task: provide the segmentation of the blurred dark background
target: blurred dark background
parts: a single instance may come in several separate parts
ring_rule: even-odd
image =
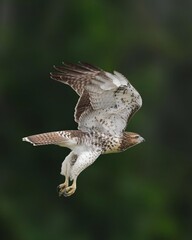
[[[175,0],[121,1],[84,0],[80,1],[42,0],[1,0],[0,5],[0,128],[1,139],[0,176],[0,239],[13,240],[60,240],[64,239],[79,240],[102,239],[119,240],[123,239],[136,240],[192,240],[192,173],[191,146],[192,122],[191,105],[192,75],[192,2]],[[23,136],[49,131],[69,129],[76,129],[77,126],[73,119],[73,111],[78,97],[69,87],[49,79],[49,72],[53,71],[53,64],[60,65],[62,61],[72,62],[83,61],[91,63],[108,71],[116,70],[123,73],[143,96],[143,106],[133,119],[126,130],[140,133],[147,141],[121,154],[116,154],[101,156],[96,163],[79,176],[77,192],[69,198],[58,197],[56,186],[63,181],[60,171],[61,163],[70,150],[53,146],[34,147],[21,141]]]

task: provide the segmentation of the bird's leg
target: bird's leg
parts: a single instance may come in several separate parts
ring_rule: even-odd
[[[68,187],[69,183],[69,177],[70,161],[69,163],[72,153],[73,155],[72,151],[65,159],[62,164],[61,169],[61,175],[64,175],[65,176],[65,180],[64,183],[63,183],[58,186],[59,196],[60,196],[64,195],[65,189]]]
[[[67,188],[69,184],[69,178],[67,177],[65,177],[65,179],[64,183],[61,184],[57,187],[59,192],[59,196],[60,196],[64,195],[66,187]]]
[[[74,193],[76,190],[76,183],[77,179],[76,177],[73,181],[72,185],[69,186],[64,189],[63,195],[66,197],[71,196],[73,193],[74,195]]]

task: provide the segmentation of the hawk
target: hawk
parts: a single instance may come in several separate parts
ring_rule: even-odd
[[[64,160],[61,167],[61,175],[64,175],[66,181],[58,186],[60,196],[63,195],[66,197],[71,195],[75,192],[76,188],[77,177],[82,171],[95,162],[96,159],[102,154],[114,153],[123,151],[131,147],[144,141],[143,137],[136,133],[124,131],[128,122],[135,113],[142,105],[142,99],[139,93],[123,75],[116,71],[112,73],[107,72],[99,68],[86,63],[79,62],[78,64],[73,64],[63,63],[63,65],[58,67],[54,66],[55,72],[51,74],[51,78],[68,85],[80,96],[75,108],[75,112],[74,116],[75,120],[78,124],[78,130],[68,130],[44,133],[25,137],[21,140],[29,142],[35,146],[53,144],[71,149],[70,153]]]

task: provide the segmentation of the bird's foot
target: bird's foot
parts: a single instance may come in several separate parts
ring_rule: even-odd
[[[73,184],[70,186],[65,188],[63,194],[65,197],[68,197],[72,195],[72,193],[73,195],[76,189],[76,185],[75,187]]]
[[[65,189],[68,188],[68,183],[66,180],[65,182],[61,184],[57,187],[59,193],[59,197],[60,196],[64,195]]]
[[[72,185],[68,186],[69,185],[69,181],[68,178],[66,178],[64,183],[63,183],[58,186],[59,196],[63,196],[62,195],[66,197],[70,196],[75,192],[76,188],[76,179],[74,179]]]

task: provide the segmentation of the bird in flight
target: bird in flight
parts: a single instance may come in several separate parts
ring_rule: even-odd
[[[114,153],[123,151],[131,147],[144,141],[144,138],[137,133],[125,131],[127,124],[136,111],[142,106],[142,99],[139,93],[123,75],[116,71],[112,73],[107,72],[99,68],[86,63],[79,62],[78,64],[73,64],[63,63],[63,65],[58,67],[54,66],[55,72],[51,74],[51,78],[68,85],[80,96],[75,108],[74,118],[78,125],[78,130],[67,130],[44,133],[25,137],[21,140],[29,142],[35,146],[53,144],[71,149],[70,153],[64,160],[61,167],[61,175],[64,175],[65,181],[58,186],[60,196],[63,195],[66,197],[70,196],[75,192],[77,185],[77,178],[80,173],[94,162],[102,154]]]

